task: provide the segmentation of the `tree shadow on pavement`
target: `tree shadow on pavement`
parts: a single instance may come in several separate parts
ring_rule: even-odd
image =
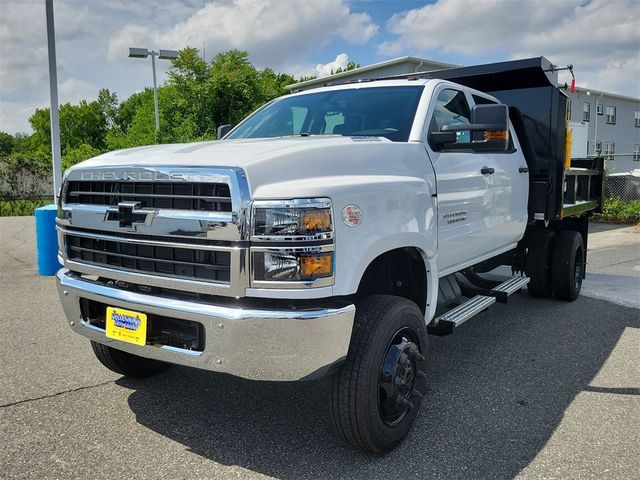
[[[142,381],[121,378],[117,383],[133,390],[128,401],[140,424],[186,446],[190,451],[224,465],[237,465],[256,472],[283,479],[320,478],[512,478],[532,461],[552,435],[575,396],[586,389],[609,356],[625,328],[640,328],[640,311],[584,297],[573,303],[532,299],[520,294],[506,306],[495,306],[461,327],[450,337],[429,337],[429,386],[421,412],[411,433],[402,445],[386,457],[378,458],[362,454],[340,444],[328,427],[325,382],[287,383],[254,382],[176,366],[166,374]]]

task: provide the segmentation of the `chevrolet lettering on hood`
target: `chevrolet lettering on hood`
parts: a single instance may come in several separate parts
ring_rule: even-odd
[[[81,180],[100,181],[164,181],[162,180],[171,181],[180,180],[187,181],[187,174],[179,172],[165,172],[157,170],[150,170],[134,169],[132,170],[122,169],[116,170],[95,170],[83,171],[81,175]]]

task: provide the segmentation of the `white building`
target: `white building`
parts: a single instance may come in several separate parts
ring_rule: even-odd
[[[577,87],[572,95],[567,91],[570,101],[567,114],[574,131],[572,150],[575,156],[590,156],[600,153],[607,157],[607,171],[611,173],[627,172],[640,167],[640,99],[581,87]]]

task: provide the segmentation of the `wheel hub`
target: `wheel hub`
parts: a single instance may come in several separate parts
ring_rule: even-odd
[[[386,352],[380,375],[379,388],[379,406],[381,417],[388,425],[394,425],[400,422],[414,406],[410,399],[413,396],[421,396],[420,392],[415,389],[418,376],[424,376],[423,372],[418,369],[418,363],[424,359],[416,343],[409,332],[400,331],[395,335]]]

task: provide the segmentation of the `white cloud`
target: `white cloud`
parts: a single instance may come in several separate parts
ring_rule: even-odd
[[[3,21],[0,27],[0,84],[3,95],[19,90],[41,84],[48,81],[47,44],[44,2],[9,2],[1,1],[0,12]],[[56,35],[57,44],[71,41],[82,32],[85,24],[90,21],[91,14],[84,5],[55,4]],[[59,68],[64,68],[64,63],[59,61]]]
[[[37,103],[31,102],[18,102],[0,100],[0,130],[12,133],[23,132],[29,132],[31,129],[28,119],[34,112],[36,108],[46,108],[48,105],[46,100]]]
[[[296,77],[308,77],[312,76],[317,77],[325,77],[331,75],[332,69],[334,72],[339,68],[346,68],[349,62],[350,56],[346,53],[340,53],[332,60],[326,63],[321,63],[314,65],[310,63],[300,64],[285,64],[281,70],[284,71]]]
[[[98,91],[99,89],[95,86],[87,82],[73,78],[68,78],[58,85],[58,90],[60,103],[78,103],[80,100],[93,99],[97,98]]]
[[[169,28],[154,29],[139,23],[131,23],[122,28],[109,42],[108,55],[112,62],[122,57],[130,45],[157,45],[162,48],[179,49],[186,46],[201,47],[204,41],[208,50],[216,52],[232,49],[242,49],[250,52],[252,61],[261,66],[268,65],[277,68],[314,47],[338,38],[353,43],[365,43],[379,30],[367,13],[352,13],[346,0],[326,0],[301,4],[296,0],[280,0],[276,2],[265,0],[224,0],[213,3],[208,3],[184,20]]]
[[[315,68],[316,73],[315,74],[319,77],[324,77],[330,75],[334,72],[339,68],[344,70],[347,66],[349,61],[349,57],[346,53],[342,53],[337,55],[335,60],[324,64],[317,64]]]
[[[393,15],[387,23],[387,29],[397,36],[393,40],[381,43],[377,50],[384,55],[395,55],[403,52],[420,53],[436,57],[443,52],[468,58],[467,63],[474,63],[474,59],[520,58],[543,55],[557,65],[574,64],[578,84],[588,84],[596,88],[640,97],[640,4],[635,0],[595,0],[588,2],[581,0],[567,0],[550,3],[531,0],[514,1],[506,0],[487,0],[471,2],[460,0],[440,0],[435,3]]]
[[[127,98],[132,92],[152,85],[149,61],[127,59],[128,47],[180,49],[189,46],[200,48],[204,41],[209,55],[233,48],[250,51],[252,63],[261,68],[268,66],[281,71],[291,71],[284,68],[296,63],[308,75],[317,73],[309,56],[321,54],[331,42],[338,41],[359,44],[369,41],[379,30],[368,14],[352,11],[347,0],[321,0],[302,3],[295,0],[135,0],[117,0],[82,2],[78,0],[54,0],[60,103],[94,99],[100,87],[108,87],[122,99]],[[36,107],[47,106],[49,97],[47,50],[44,1],[40,0],[0,0],[0,130],[13,132],[30,130],[27,119]],[[158,65],[158,82],[163,83],[170,62],[161,61]]]

